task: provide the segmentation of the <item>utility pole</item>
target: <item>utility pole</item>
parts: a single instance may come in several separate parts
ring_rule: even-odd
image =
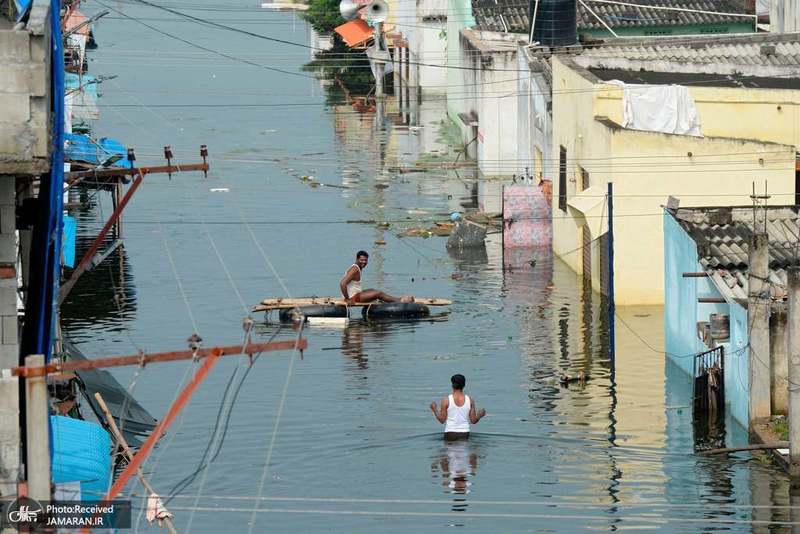
[[[754,424],[767,421],[771,414],[771,400],[770,343],[769,328],[770,302],[768,278],[769,272],[769,248],[768,237],[764,228],[757,223],[749,246],[748,295],[749,371],[749,430],[752,431]]]
[[[48,394],[45,377],[40,375],[28,377],[25,381],[26,399],[26,442],[27,456],[26,473],[28,485],[28,496],[38,501],[50,500],[51,493],[49,426],[49,417]],[[42,367],[45,363],[44,355],[30,355],[25,358],[25,367],[29,369]]]
[[[800,475],[800,266],[795,265],[788,269],[788,307],[789,335],[789,367],[788,378],[789,400],[788,414],[790,453],[790,474],[794,477]]]

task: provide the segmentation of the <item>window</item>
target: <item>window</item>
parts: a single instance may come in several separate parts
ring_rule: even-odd
[[[559,166],[559,188],[558,192],[559,198],[559,209],[566,212],[567,210],[567,194],[566,190],[567,186],[567,150],[562,146],[560,147]]]
[[[544,177],[543,174],[543,155],[541,151],[538,147],[534,147],[534,172],[537,179],[537,183],[542,181]]]
[[[581,191],[584,191],[590,187],[590,180],[588,171],[587,171],[581,167],[579,167],[581,178]]]

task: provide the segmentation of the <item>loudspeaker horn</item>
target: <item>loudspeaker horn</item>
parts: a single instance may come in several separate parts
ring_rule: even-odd
[[[366,6],[368,20],[375,22],[383,22],[388,18],[389,6],[384,0],[373,0]]]
[[[341,16],[346,20],[350,21],[356,18],[360,10],[366,7],[366,5],[357,3],[353,0],[341,0],[339,7]]]

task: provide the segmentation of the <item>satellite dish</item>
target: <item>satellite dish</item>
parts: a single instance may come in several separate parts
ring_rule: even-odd
[[[365,7],[367,7],[363,4],[359,4],[352,0],[341,0],[339,7],[340,13],[342,17],[346,20],[350,21],[357,17],[359,11]]]
[[[366,7],[368,20],[378,23],[383,22],[387,19],[389,10],[388,4],[383,0],[372,0]]]

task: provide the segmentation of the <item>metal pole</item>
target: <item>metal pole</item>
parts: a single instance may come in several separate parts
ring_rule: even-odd
[[[384,97],[383,79],[384,77],[384,65],[382,61],[375,61],[376,69],[376,99],[380,99]],[[376,23],[377,50],[381,53],[384,49],[383,42],[383,23],[381,22]]]
[[[612,376],[615,371],[615,300],[614,277],[614,237],[613,214],[613,184],[608,181],[607,188],[608,226],[608,295],[607,299],[608,305],[609,327],[609,355],[610,359]]]
[[[788,270],[788,288],[789,356],[788,380],[789,398],[788,416],[790,451],[790,473],[794,476],[800,475],[800,267],[794,266]]]
[[[49,500],[51,496],[49,411],[46,381],[44,376],[29,377],[25,380],[26,402],[26,417],[27,455],[26,474],[28,485],[28,496],[38,501]],[[45,364],[45,355],[30,355],[25,358],[26,368],[39,368]]]
[[[115,209],[88,250],[79,262],[68,280],[60,287],[58,297],[58,305],[62,304],[64,300],[74,286],[78,279],[87,269],[92,259],[102,243],[105,237],[121,215],[126,206],[142,182],[145,174],[139,173],[128,190],[125,195],[119,202]]]

